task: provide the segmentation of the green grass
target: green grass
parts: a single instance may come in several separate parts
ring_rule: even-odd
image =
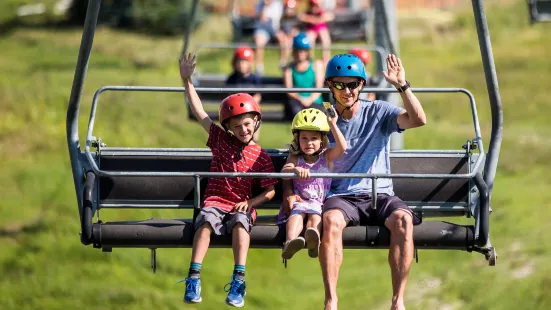
[[[27,29],[15,31],[0,38],[0,157],[2,164],[0,214],[0,275],[0,309],[120,309],[180,309],[184,285],[175,283],[186,275],[190,254],[188,249],[159,250],[157,275],[149,270],[149,251],[115,249],[110,255],[80,244],[78,216],[65,139],[65,116],[81,34],[79,30],[48,31]],[[505,130],[499,167],[492,199],[491,236],[500,256],[496,267],[488,268],[482,255],[463,252],[421,251],[419,264],[412,265],[406,298],[408,309],[547,309],[551,306],[551,264],[547,261],[551,251],[551,242],[547,232],[551,227],[549,158],[551,154],[550,125],[551,106],[546,85],[551,73],[549,26],[544,24],[529,26],[525,3],[486,7],[504,110]],[[95,131],[109,146],[205,147],[206,135],[196,122],[188,122],[182,94],[108,93],[101,97]],[[477,101],[483,136],[488,147],[491,124],[488,99],[472,15],[467,12],[458,15],[452,27],[435,38],[404,38],[400,43],[402,59],[413,87],[464,87],[472,91]],[[82,100],[80,135],[83,142],[92,95],[102,85],[139,85],[180,86],[176,64],[182,41],[177,38],[154,38],[98,29]],[[252,249],[247,262],[247,308],[252,309],[320,309],[323,302],[323,289],[319,265],[302,253],[284,270],[278,251]],[[341,309],[387,309],[391,293],[390,276],[385,251],[346,250],[339,283]],[[428,117],[428,126],[405,133],[405,146],[411,149],[458,149],[473,133],[467,98],[458,94],[428,94],[420,96]],[[203,280],[203,304],[187,309],[218,309],[223,307],[223,285],[228,282],[233,262],[230,249],[211,249],[204,263]],[[110,210],[100,212],[103,220],[188,216],[185,211],[144,211]],[[260,135],[265,148],[280,147],[289,141],[288,125],[265,124]],[[207,51],[199,56],[199,70],[228,69],[229,55]],[[228,40],[229,30],[212,32],[219,29],[208,22],[195,36],[193,43]],[[273,65],[266,70],[276,70],[277,58],[267,55]]]

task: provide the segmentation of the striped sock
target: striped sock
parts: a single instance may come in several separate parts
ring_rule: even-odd
[[[201,266],[203,266],[199,263],[191,262],[190,265],[188,276],[189,277],[195,277],[199,278],[200,276]]]
[[[237,265],[237,263],[234,267],[234,274],[239,274],[237,275],[244,276],[245,274],[245,266],[243,265]]]

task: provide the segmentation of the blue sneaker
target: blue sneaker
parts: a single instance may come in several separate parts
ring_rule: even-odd
[[[235,274],[232,277],[232,281],[225,286],[224,289],[225,292],[228,292],[228,295],[226,299],[226,304],[236,307],[244,307],[244,297],[246,294],[246,287],[244,279],[238,279],[242,276]],[[228,290],[227,288],[228,284],[230,286]]]
[[[201,282],[200,278],[194,277],[188,277],[184,281],[180,281],[186,283],[186,288],[184,298],[184,302],[187,303],[199,303],[202,301],[201,294]]]

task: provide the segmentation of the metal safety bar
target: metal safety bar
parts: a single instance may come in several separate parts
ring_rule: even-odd
[[[180,92],[185,93],[185,87],[165,87],[143,86],[103,86],[96,91],[93,98],[86,141],[87,147],[93,138],[93,131],[97,107],[100,95],[104,92],[109,91],[133,91],[156,92]],[[484,147],[482,142],[480,126],[474,97],[471,92],[463,88],[411,88],[412,92],[421,93],[464,93],[469,99],[475,134],[474,142],[478,143],[479,148],[479,152],[484,153]],[[231,93],[240,92],[251,93],[255,92],[266,93],[290,93],[309,92],[314,93],[329,92],[328,88],[203,88],[199,87],[194,89],[199,93]],[[397,93],[398,91],[393,88],[363,88],[360,92],[367,93]]]

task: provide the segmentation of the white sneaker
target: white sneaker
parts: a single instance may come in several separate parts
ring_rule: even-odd
[[[284,245],[282,252],[282,258],[285,259],[291,259],[295,253],[296,253],[305,247],[305,239],[302,237],[298,237],[294,239],[286,242]]]
[[[308,253],[309,257],[313,258],[317,258],[319,254],[320,239],[320,235],[318,231],[314,228],[308,228],[305,232],[305,236],[306,246],[308,249]]]

